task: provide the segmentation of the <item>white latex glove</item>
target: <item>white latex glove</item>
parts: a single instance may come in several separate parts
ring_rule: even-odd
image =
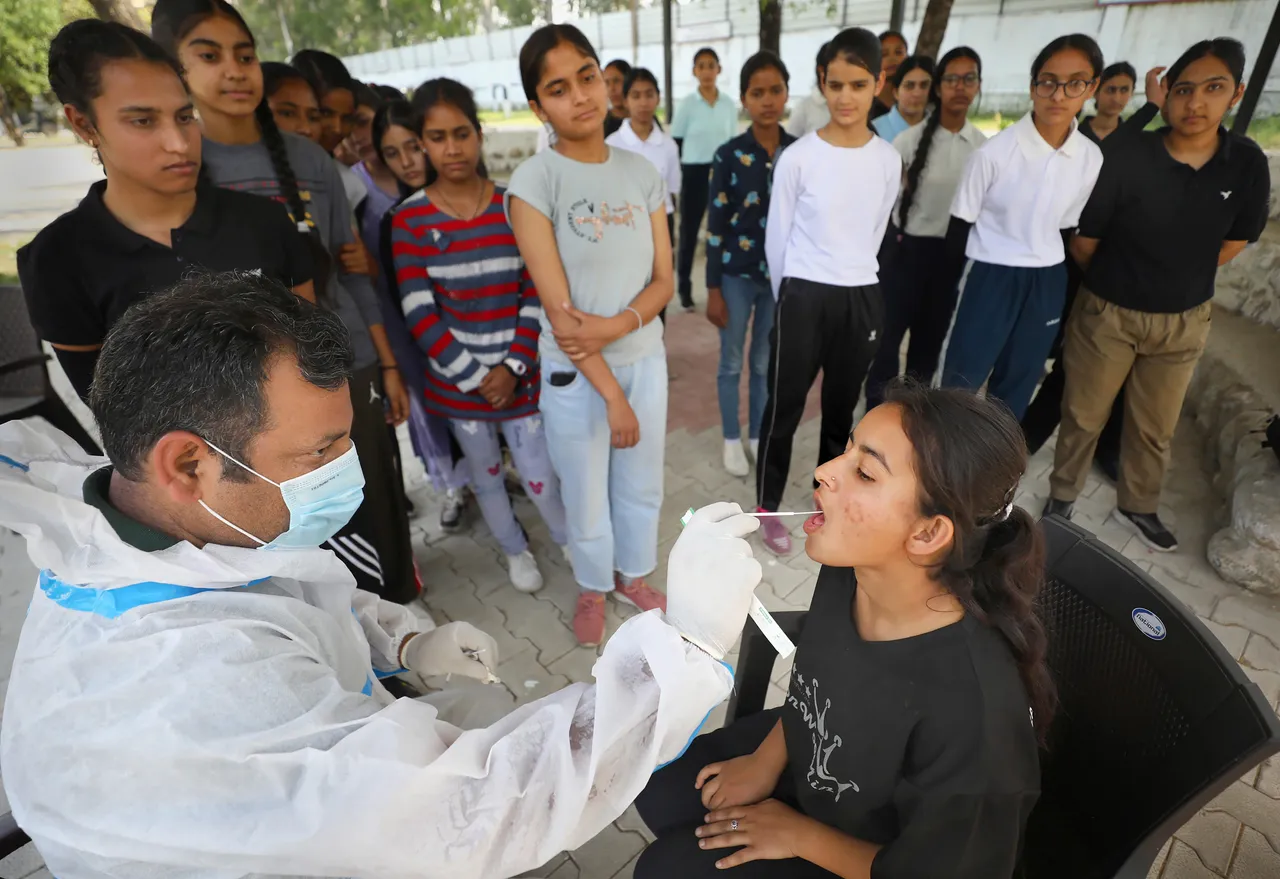
[[[403,667],[424,677],[446,676],[456,674],[488,682],[494,681],[491,671],[498,665],[497,644],[492,637],[469,623],[453,622],[411,637],[400,652]]]
[[[668,621],[687,639],[718,659],[722,659],[741,633],[746,621],[755,589],[762,577],[762,568],[754,558],[750,544],[743,538],[759,528],[760,520],[744,512],[737,504],[717,503],[699,509],[684,528],[669,556],[667,577]]]

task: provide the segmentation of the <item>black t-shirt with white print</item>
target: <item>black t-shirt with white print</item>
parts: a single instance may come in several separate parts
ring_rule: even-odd
[[[944,877],[951,879],[1002,879],[1011,875],[1018,859],[1021,835],[1039,792],[1038,753],[1027,696],[1012,653],[1000,634],[972,617],[914,638],[870,643],[861,639],[852,615],[857,584],[853,569],[823,568],[800,641],[782,716],[790,770],[801,809],[809,816],[857,838],[882,845],[871,870],[873,879]]]

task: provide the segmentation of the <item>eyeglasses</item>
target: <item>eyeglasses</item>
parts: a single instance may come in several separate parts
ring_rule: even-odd
[[[1093,80],[1085,80],[1075,79],[1064,82],[1052,79],[1042,79],[1033,81],[1035,96],[1042,98],[1053,98],[1060,87],[1066,98],[1077,98],[1084,94]]]
[[[980,80],[979,74],[971,72],[964,75],[952,74],[948,74],[941,77],[942,84],[954,89],[962,85],[966,88],[976,86]]]

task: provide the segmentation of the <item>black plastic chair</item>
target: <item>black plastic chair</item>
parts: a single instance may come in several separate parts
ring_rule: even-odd
[[[1280,750],[1280,720],[1258,689],[1200,620],[1151,577],[1077,525],[1055,517],[1042,521],[1047,543],[1047,582],[1039,604],[1049,636],[1049,663],[1062,700],[1041,759],[1042,795],[1029,820],[1019,874],[1022,879],[1144,879],[1164,843],[1210,801],[1251,768]],[[728,710],[729,723],[762,709],[776,655],[753,622],[747,623],[740,650],[736,692]],[[804,622],[804,611],[775,614],[778,624],[795,640]]]
[[[46,365],[48,358],[30,321],[25,299],[20,286],[0,285],[0,423],[32,417],[41,417],[73,439],[89,454],[102,455],[96,442],[58,395],[49,379]]]

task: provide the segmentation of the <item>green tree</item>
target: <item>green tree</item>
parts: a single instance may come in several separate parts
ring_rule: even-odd
[[[486,0],[241,0],[238,5],[253,31],[263,59],[283,59],[304,48],[321,49],[342,57],[480,32],[487,15]],[[541,7],[537,0],[491,0],[494,27],[531,24]]]
[[[29,109],[33,98],[48,91],[47,68],[47,54],[50,41],[65,22],[82,17],[92,17],[92,11],[82,2],[35,2],[31,0],[0,0],[0,123],[15,143],[22,146],[23,138],[17,123],[17,112]]]

